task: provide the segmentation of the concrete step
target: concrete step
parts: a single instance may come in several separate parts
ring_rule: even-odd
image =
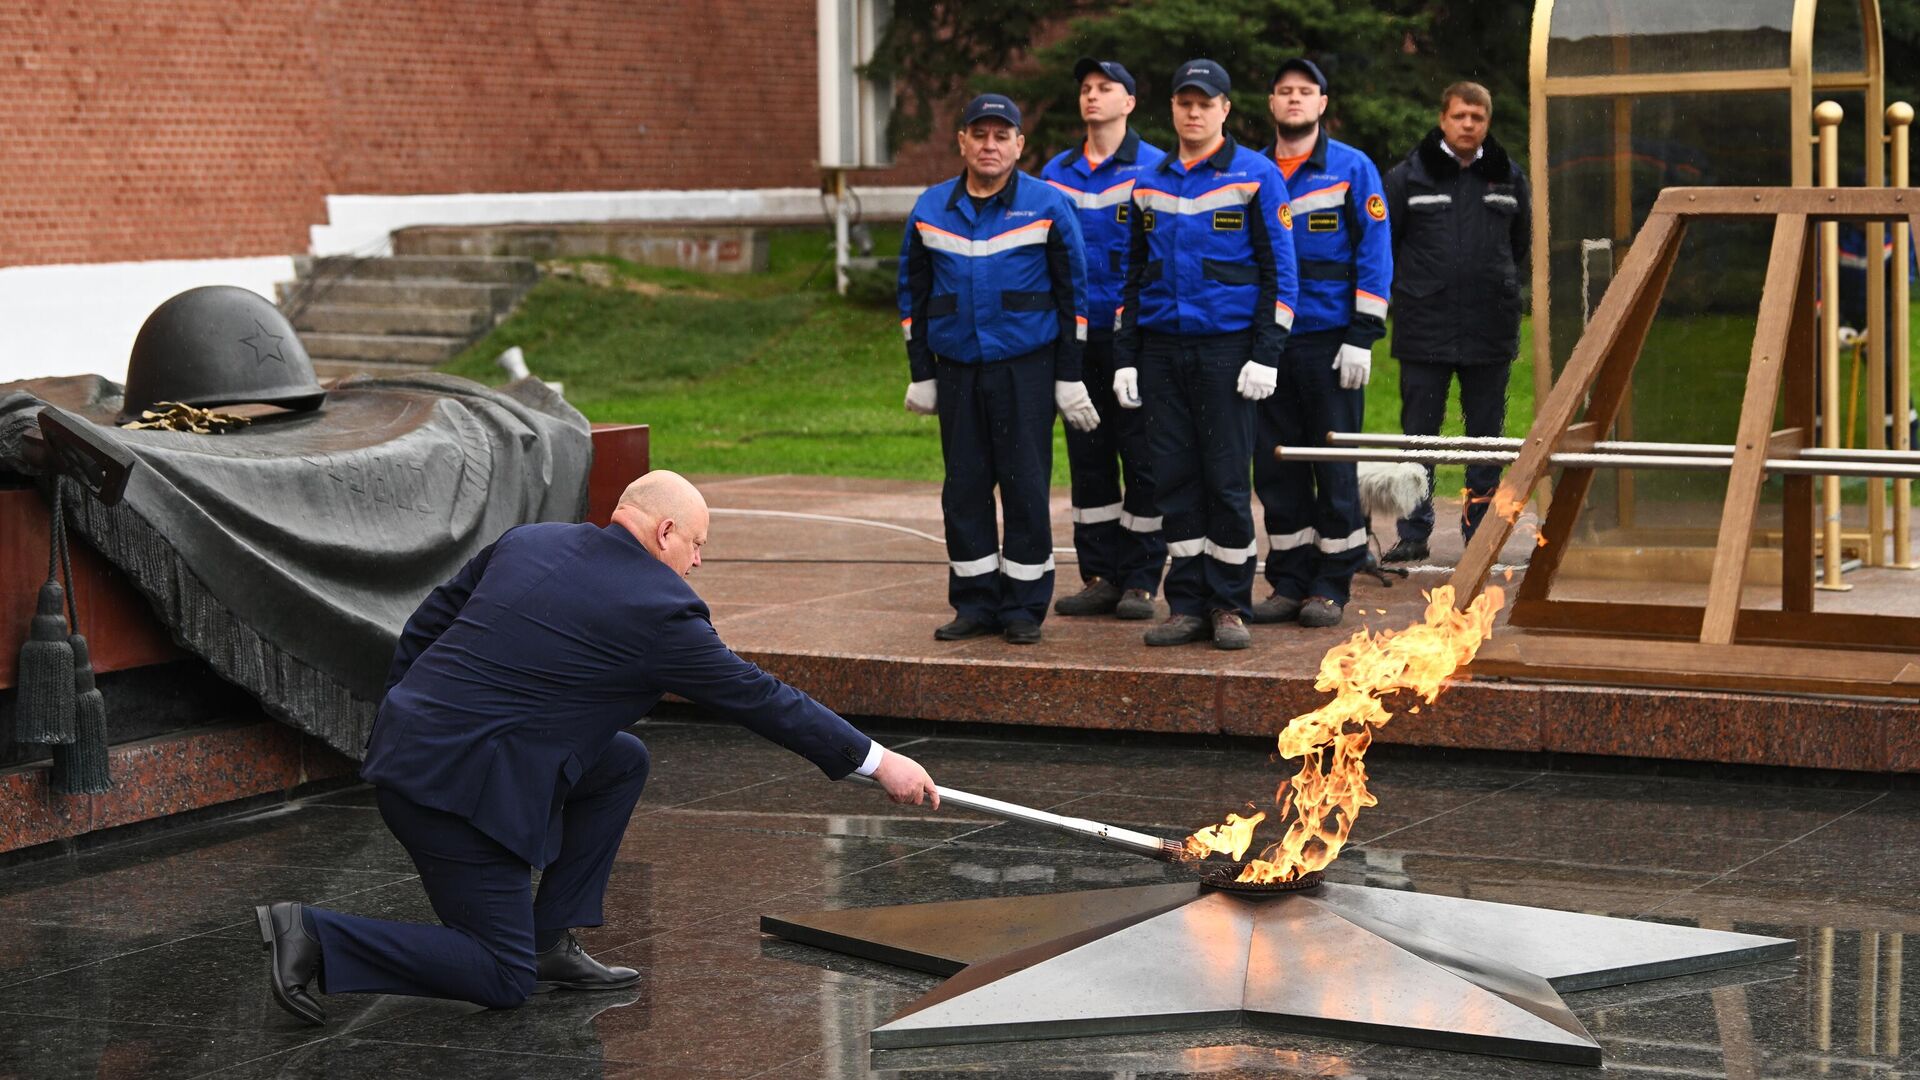
[[[433,371],[433,364],[379,361],[375,360],[321,357],[312,357],[317,378],[323,381],[342,378],[358,374],[378,376],[416,374]]]
[[[309,304],[372,306],[395,308],[451,308],[483,311],[496,314],[508,310],[521,292],[515,285],[465,282],[442,279],[391,281],[346,278],[311,286],[308,281],[280,284],[277,288],[283,304],[291,294],[305,295]]]
[[[530,258],[444,255],[429,254],[363,258],[344,256],[313,257],[303,256],[295,258],[296,271],[301,278],[341,277],[362,280],[432,280],[531,285],[538,277],[538,266]]]
[[[291,315],[295,329],[305,335],[309,333],[393,334],[472,338],[486,331],[492,322],[486,310],[461,308],[395,307],[320,303]]]
[[[340,360],[366,360],[413,363],[431,365],[443,362],[455,355],[468,344],[466,337],[450,337],[348,333],[305,333],[300,338],[311,356]]]

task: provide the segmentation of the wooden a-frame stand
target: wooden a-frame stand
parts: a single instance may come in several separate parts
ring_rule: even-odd
[[[1815,478],[1785,475],[1782,610],[1742,610],[1740,605],[1767,459],[1792,458],[1813,445],[1817,361],[1814,221],[1909,221],[1920,239],[1920,189],[1674,188],[1663,191],[1536,418],[1493,503],[1451,579],[1461,608],[1481,591],[1527,497],[1550,469],[1550,454],[1583,452],[1607,437],[1630,390],[1630,380],[1691,219],[1773,219],[1775,225],[1728,484],[1705,606],[1555,600],[1548,596],[1595,474],[1593,468],[1565,468],[1553,490],[1541,537],[1513,604],[1508,627],[1483,646],[1472,666],[1473,673],[1613,683],[1920,698],[1920,617],[1815,612]],[[1784,390],[1784,427],[1772,426]]]

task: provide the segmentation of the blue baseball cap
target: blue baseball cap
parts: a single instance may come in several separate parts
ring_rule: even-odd
[[[1088,74],[1099,71],[1113,81],[1123,86],[1129,95],[1136,95],[1136,84],[1134,79],[1124,66],[1115,61],[1081,58],[1075,65],[1073,71],[1076,84],[1084,80]]]
[[[960,127],[965,128],[982,119],[992,118],[1004,121],[1017,130],[1021,125],[1021,114],[1019,108],[1010,98],[1000,94],[989,93],[979,95],[969,102],[962,114]]]
[[[1273,85],[1277,85],[1281,78],[1289,71],[1298,71],[1314,81],[1323,95],[1328,94],[1328,83],[1324,74],[1316,64],[1304,57],[1296,56],[1283,61],[1277,70],[1272,81]]]
[[[1198,88],[1210,96],[1217,97],[1229,92],[1231,84],[1229,75],[1221,65],[1209,59],[1194,59],[1176,69],[1172,81],[1172,91],[1177,94],[1180,90],[1190,87]]]

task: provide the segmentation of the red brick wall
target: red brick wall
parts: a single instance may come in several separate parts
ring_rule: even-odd
[[[0,65],[0,265],[286,254],[307,250],[307,226],[325,220],[325,195],[804,186],[818,181],[814,0],[703,0],[671,3],[597,0],[21,0],[0,6],[0,34],[14,60]],[[902,154],[902,166],[858,178],[865,183],[921,183],[952,171],[951,151],[922,146]]]

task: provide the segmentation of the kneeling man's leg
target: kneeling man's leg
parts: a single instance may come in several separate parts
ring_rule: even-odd
[[[536,951],[551,947],[568,929],[603,925],[603,896],[619,846],[650,771],[650,757],[641,739],[621,731],[569,792],[563,811],[563,840],[558,858],[544,870],[533,904]]]

